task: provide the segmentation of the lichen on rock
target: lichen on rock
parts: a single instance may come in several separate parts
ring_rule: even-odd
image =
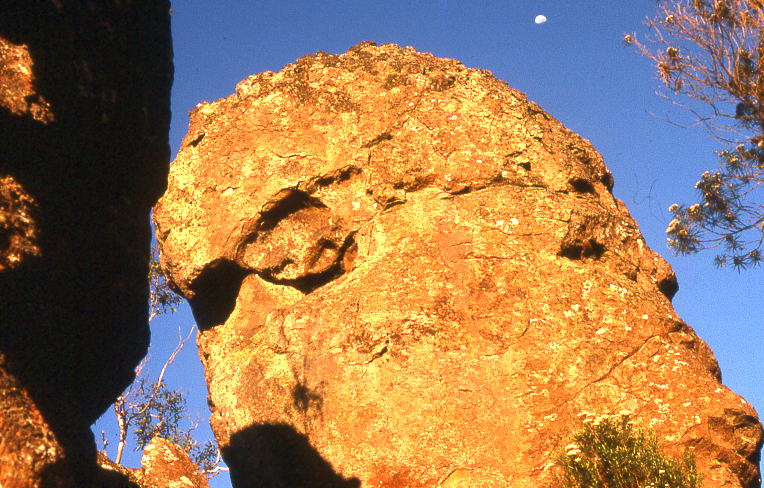
[[[362,43],[339,55],[320,53],[307,56],[275,73],[260,73],[240,82],[230,97],[196,106],[179,155],[171,167],[168,191],[154,210],[163,268],[175,287],[189,299],[202,331],[198,341],[210,391],[212,425],[236,484],[265,479],[272,486],[311,478],[328,486],[426,487],[469,482],[473,487],[535,487],[549,479],[549,462],[585,410],[609,414],[629,409],[638,423],[653,427],[668,450],[694,449],[708,486],[750,487],[755,483],[762,432],[753,407],[722,385],[714,354],[675,313],[669,301],[678,288],[670,265],[649,249],[624,204],[612,196],[613,178],[593,146],[488,72],[399,46]]]

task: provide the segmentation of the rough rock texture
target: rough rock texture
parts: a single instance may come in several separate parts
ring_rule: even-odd
[[[0,485],[4,488],[23,488],[36,485],[30,484],[30,480],[40,480],[43,471],[48,481],[71,479],[71,472],[60,463],[65,457],[63,449],[24,387],[19,384],[16,378],[7,372],[2,356],[0,356]],[[58,486],[53,482],[51,486]]]
[[[205,476],[199,472],[198,467],[181,447],[168,440],[156,436],[143,451],[140,468],[129,468],[115,463],[103,454],[98,452],[98,461],[99,469],[97,480],[94,486],[106,488],[209,488],[209,484]]]
[[[756,487],[762,430],[753,407],[720,383],[720,371],[712,352],[674,312],[669,301],[678,288],[671,268],[647,246],[624,204],[611,196],[612,176],[592,146],[486,71],[465,68],[458,62],[394,46],[362,43],[343,55],[313,54],[281,70],[248,77],[230,97],[196,106],[179,156],[171,167],[168,190],[155,209],[164,271],[190,301],[202,333],[198,341],[209,385],[213,427],[236,486],[492,487],[537,488],[550,478],[550,462],[586,410],[607,415],[630,409],[639,425],[652,427],[670,453],[693,447],[709,487]]]
[[[147,321],[147,265],[150,234],[148,211],[165,188],[168,156],[169,96],[173,73],[168,1],[151,2],[129,1],[4,0],[0,19],[0,405],[5,406],[0,413],[0,486],[86,486],[95,471],[95,447],[88,427],[132,379],[134,367],[146,352],[149,336]]]
[[[210,488],[207,480],[198,470],[196,465],[181,447],[163,438],[155,437],[145,449],[142,458],[142,481],[141,486],[145,488]]]

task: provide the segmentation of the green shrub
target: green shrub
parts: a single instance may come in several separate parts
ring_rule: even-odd
[[[694,456],[687,450],[679,461],[664,457],[659,451],[658,445],[653,433],[634,430],[627,414],[615,417],[585,418],[583,429],[572,436],[572,441],[556,459],[556,464],[562,467],[562,474],[557,476],[557,481],[565,488],[700,488],[701,477],[696,468]]]

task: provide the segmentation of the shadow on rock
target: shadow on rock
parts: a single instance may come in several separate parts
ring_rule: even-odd
[[[318,451],[310,445],[308,438],[287,424],[265,424],[251,426],[231,436],[230,445],[223,449],[224,458],[230,469],[232,484],[237,488],[291,488],[295,487],[312,488],[360,488],[360,481],[356,478],[346,479],[334,471],[330,463],[321,457]]]
[[[106,468],[102,465],[95,468],[89,475],[88,481],[80,481],[79,484],[73,484],[69,467],[65,461],[58,462],[45,466],[41,472],[39,488],[60,488],[77,486],[79,488],[145,488],[137,482],[135,475],[131,476],[129,469],[108,461],[109,468]]]

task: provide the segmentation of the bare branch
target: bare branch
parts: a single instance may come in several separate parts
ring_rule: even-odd
[[[733,148],[718,152],[722,167],[713,173],[706,171],[696,185],[701,203],[689,206],[672,205],[670,209],[674,216],[667,229],[669,246],[679,253],[691,253],[714,248],[722,250],[715,260],[718,265],[730,263],[738,269],[757,264],[764,259],[761,247],[764,240],[764,206],[756,201],[762,197],[757,192],[764,182],[764,2],[760,0],[658,0],[657,17],[646,22],[650,33],[644,43],[633,34],[625,36],[624,41],[638,49],[640,53],[654,63],[660,80],[669,93],[660,95],[691,114],[699,124],[717,140]]]
[[[174,361],[177,355],[180,353],[187,342],[195,332],[197,330],[195,325],[190,328],[189,332],[184,339],[182,335],[180,327],[178,329],[178,342],[176,346],[164,364],[159,375],[155,384],[157,386],[163,383],[164,375],[167,369]]]
[[[216,457],[211,463],[212,468],[208,469],[204,469],[200,472],[209,478],[214,477],[222,471],[229,471],[229,468],[219,465],[222,461],[222,457],[221,452],[217,449]]]
[[[151,380],[144,374],[149,358],[145,358],[135,369],[136,379],[114,402],[113,409],[118,429],[118,438],[116,462],[120,464],[131,431],[136,444],[135,450],[140,450],[157,434],[177,444],[187,452],[205,475],[211,477],[226,469],[220,466],[222,459],[217,445],[210,440],[200,444],[191,435],[198,425],[198,421],[190,420],[186,417],[186,400],[182,392],[166,388],[165,375],[185,345],[196,331],[196,326],[192,326],[186,336],[178,327],[178,342],[163,364],[156,380]],[[182,299],[173,293],[163,276],[159,264],[158,252],[155,247],[152,251],[149,272],[150,288],[149,321],[168,311],[173,312]],[[181,421],[187,421],[189,428],[181,428]],[[108,443],[104,436],[103,445],[104,451]]]

